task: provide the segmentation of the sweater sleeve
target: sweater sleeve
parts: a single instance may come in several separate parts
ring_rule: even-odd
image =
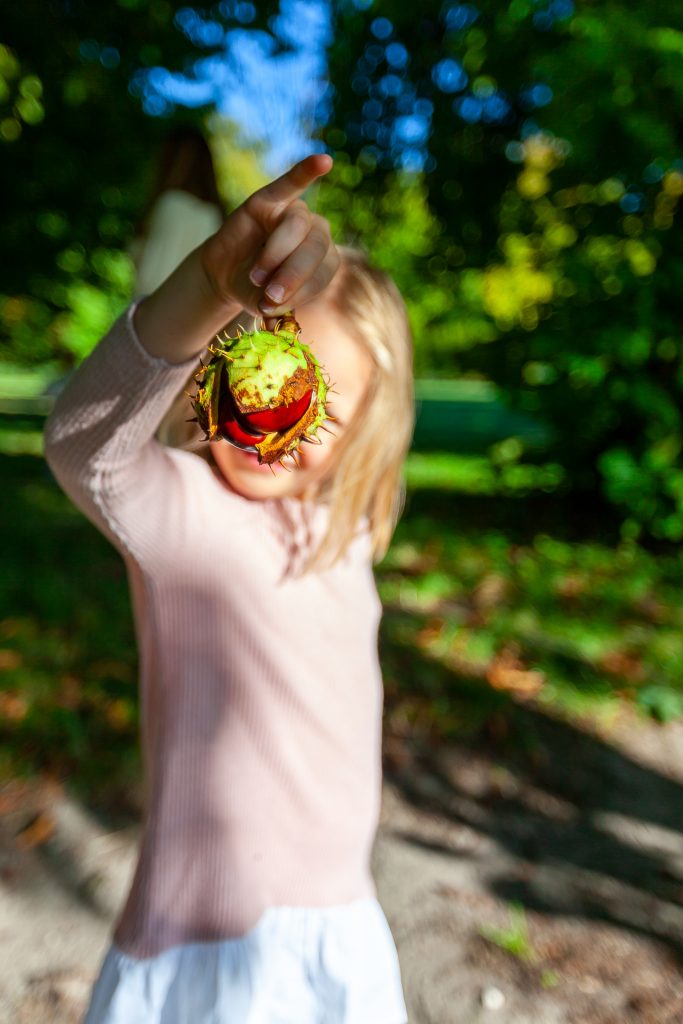
[[[155,554],[160,542],[159,525],[170,517],[183,496],[182,463],[175,456],[184,454],[165,447],[153,437],[158,425],[199,364],[199,356],[175,365],[148,353],[139,340],[132,319],[135,307],[132,303],[77,369],[59,394],[45,424],[44,438],[46,460],[58,483],[74,503],[120,552],[143,564]]]

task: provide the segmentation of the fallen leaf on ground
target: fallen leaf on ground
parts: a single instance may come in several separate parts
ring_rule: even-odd
[[[6,693],[0,695],[0,718],[4,718],[10,721],[21,721],[26,715],[28,708],[28,703],[23,695],[16,693]]]
[[[600,670],[619,677],[631,682],[640,682],[646,677],[646,669],[639,655],[622,650],[613,650],[604,653],[598,660],[597,665]]]
[[[27,850],[43,844],[49,840],[54,834],[56,826],[54,820],[44,813],[39,813],[15,838],[15,842],[18,848],[23,850]]]
[[[21,666],[23,661],[22,654],[18,651],[10,649],[0,649],[0,671],[15,669]]]
[[[495,656],[489,666],[487,676],[488,681],[495,689],[504,690],[524,697],[533,696],[541,689],[545,681],[543,672],[527,669],[514,652],[509,649],[505,648]]]

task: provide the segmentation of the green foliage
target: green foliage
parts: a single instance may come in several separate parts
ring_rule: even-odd
[[[42,100],[43,86],[40,78],[34,74],[27,73],[17,56],[6,46],[0,45],[0,138],[4,142],[13,142],[19,139],[26,127],[38,124],[43,120],[45,112]]]
[[[96,249],[91,260],[94,281],[83,280],[79,275],[64,289],[65,311],[55,317],[52,323],[56,344],[73,355],[77,363],[89,353],[130,299],[133,286],[133,263],[125,254],[114,250]]]
[[[507,354],[496,375],[512,407],[528,410],[532,407],[557,429],[557,442],[549,454],[564,465],[573,483],[587,490],[601,485],[606,496],[633,522],[657,537],[678,541],[683,535],[680,393],[683,383],[676,322],[672,315],[671,270],[680,265],[679,243],[670,229],[683,187],[683,173],[670,169],[649,192],[649,207],[639,216],[612,209],[625,194],[622,182],[610,177],[595,186],[585,184],[541,196],[519,197],[507,206],[507,233],[500,239],[505,261],[484,271],[494,289],[488,296],[488,307],[504,334],[492,351]],[[533,293],[511,307],[518,293],[510,283],[522,260],[523,273],[542,275],[548,290],[539,303]],[[542,160],[531,152],[518,179],[517,191],[526,189],[524,176]],[[592,226],[610,215],[615,225],[610,233],[597,233]],[[518,325],[529,334],[523,344],[514,342]]]
[[[662,722],[667,722],[683,715],[683,694],[674,691],[670,687],[653,684],[645,687],[638,694],[638,705],[654,718]]]
[[[378,586],[386,610],[384,628],[388,675],[396,678],[398,691],[412,693],[425,675],[425,692],[452,705],[424,713],[438,734],[448,727],[461,732],[473,714],[489,712],[494,695],[528,699],[571,716],[609,722],[627,704],[662,721],[680,715],[682,707],[683,649],[680,595],[683,584],[683,563],[679,554],[654,556],[635,543],[610,536],[581,541],[580,508],[569,518],[560,499],[523,487],[516,498],[489,480],[487,488],[474,488],[467,459],[460,456],[411,456],[407,472],[411,487],[407,515],[399,525],[392,548],[379,569]],[[446,495],[427,489],[429,474],[426,469],[416,488],[412,463],[437,458],[439,485],[447,462],[452,462]],[[423,660],[408,668],[409,684],[402,681],[410,650],[419,650]],[[547,530],[536,533],[533,524],[542,518]],[[435,688],[432,677],[436,666],[442,671]],[[460,689],[469,695],[463,707]]]
[[[683,370],[679,302],[683,284],[683,252],[679,227],[683,177],[678,132],[683,105],[680,65],[683,13],[664,1],[597,5],[581,0],[550,17],[545,3],[485,0],[469,6],[425,0],[418,12],[398,0],[379,0],[366,7],[346,1],[332,6],[337,30],[329,52],[334,109],[323,137],[337,164],[319,192],[319,211],[330,218],[338,240],[360,242],[396,279],[407,300],[416,343],[416,373],[494,381],[511,411],[536,417],[553,435],[544,452],[524,441],[490,449],[491,463],[515,482],[548,465],[557,488],[607,498],[622,520],[624,537],[676,542],[683,539]],[[0,60],[0,184],[7,203],[3,232],[6,249],[0,307],[1,359],[23,362],[59,358],[66,367],[80,360],[130,296],[131,267],[125,251],[150,183],[151,157],[166,127],[165,119],[146,117],[127,87],[135,70],[163,62],[177,69],[196,51],[173,23],[180,2],[59,5],[31,0],[6,9]],[[237,203],[258,179],[257,154],[236,154],[230,128],[212,114],[211,124],[226,198]],[[431,163],[422,174],[395,169],[397,125],[420,99],[429,109]],[[482,109],[492,96],[502,98],[509,110],[500,118],[461,114],[463,98]],[[442,89],[434,69],[446,58],[462,70],[463,82]],[[390,42],[405,47],[405,62],[390,68],[385,47]],[[373,28],[378,18],[389,19],[390,35],[380,40]],[[259,6],[257,23],[264,26],[274,3]],[[528,99],[534,84],[545,90],[541,103]]]
[[[69,780],[91,801],[115,809],[129,803],[139,780],[137,661],[125,567],[112,547],[81,515],[55,485],[41,459],[5,454],[0,460],[0,473],[7,498],[4,506],[5,544],[2,554],[4,571],[0,577],[0,650],[3,680],[0,708],[0,775],[44,773]],[[23,435],[33,436],[29,422]]]
[[[416,348],[416,369],[419,374],[430,366],[429,353],[440,345],[447,348],[450,344],[449,329],[454,320],[451,296],[441,282],[425,280],[424,267],[425,259],[437,245],[440,225],[428,205],[426,183],[394,172],[386,176],[381,194],[368,198],[355,191],[365,176],[371,173],[369,166],[361,159],[351,162],[345,153],[340,152],[319,196],[318,209],[330,222],[336,241],[348,244],[359,244],[365,248],[374,262],[393,276],[406,301],[415,338],[424,339]]]
[[[58,358],[66,368],[81,360],[130,297],[131,268],[126,249],[147,193],[156,147],[166,125],[145,116],[128,90],[129,77],[136,68],[159,60],[162,47],[170,59],[185,52],[185,43],[172,24],[176,4],[161,0],[149,4],[53,5],[43,0],[28,0],[20,5],[7,5],[3,13],[3,44],[0,48],[0,188],[5,199],[3,222],[3,279],[0,288],[0,332],[3,360],[26,362]]]
[[[521,904],[511,904],[508,909],[509,915],[509,922],[507,926],[502,928],[486,925],[481,926],[479,931],[483,938],[519,959],[527,961],[532,961],[536,959],[536,952],[530,939],[525,909]]]
[[[406,177],[398,207],[408,224],[415,198],[430,212],[430,227],[418,241],[419,256],[409,285],[420,372],[483,376],[497,382],[511,408],[535,415],[554,428],[555,439],[543,457],[562,467],[563,485],[585,493],[602,493],[623,517],[625,536],[648,535],[671,541],[683,539],[683,478],[680,405],[683,376],[678,300],[683,286],[683,258],[678,223],[683,182],[678,130],[683,104],[680,64],[683,14],[665,3],[613,4],[599,9],[583,1],[573,14],[539,23],[540,6],[521,0],[502,6],[490,0],[475,4],[478,18],[460,17],[458,5],[422,4],[419,16],[396,0],[381,0],[365,12],[348,3],[338,8],[338,30],[331,54],[337,101],[334,122],[326,137],[332,151],[362,169],[352,184],[354,205],[371,206],[394,187],[389,148],[400,105],[382,90],[388,69],[371,26],[378,15],[391,21],[390,41],[399,41],[410,55],[405,70],[397,72],[404,96],[424,97],[433,104],[429,149],[436,163],[426,174]],[[481,117],[471,124],[457,114],[462,95],[478,103],[494,93],[507,97],[511,114],[494,124]],[[457,62],[468,77],[467,85],[442,91],[431,73],[444,57]],[[551,100],[531,110],[524,91],[541,82]],[[370,223],[371,248],[381,218]],[[371,124],[368,101],[381,126]],[[522,452],[521,459],[534,462],[534,453]],[[458,14],[444,27],[450,9]],[[441,290],[447,302],[432,300]]]

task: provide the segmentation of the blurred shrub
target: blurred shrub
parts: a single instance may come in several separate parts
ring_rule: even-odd
[[[615,177],[553,189],[553,176],[565,173],[565,156],[553,138],[536,133],[521,144],[522,170],[501,199],[499,259],[484,269],[484,305],[501,332],[491,351],[490,371],[513,407],[538,414],[557,429],[551,456],[562,462],[574,487],[586,491],[601,487],[605,495],[624,515],[624,534],[634,538],[644,529],[655,537],[675,541],[683,539],[683,484],[681,394],[683,390],[680,333],[674,298],[683,289],[683,259],[679,235],[671,230],[683,190],[683,173],[671,166],[643,185],[639,213],[624,213],[623,201],[629,195],[622,181]],[[542,158],[545,165],[542,192],[526,193],[525,175],[536,172]],[[549,159],[538,155],[545,149],[554,155]]]
[[[461,3],[424,0],[418,12],[400,0],[345,0],[332,6],[336,30],[329,50],[332,115],[323,137],[337,164],[320,192],[320,205],[341,240],[361,242],[394,277],[406,297],[415,334],[417,374],[481,377],[496,382],[509,406],[547,421],[557,439],[542,458],[558,468],[558,487],[607,498],[622,518],[625,538],[644,535],[675,542],[683,538],[683,450],[680,300],[683,284],[680,220],[683,168],[680,156],[680,126],[683,109],[683,9],[660,0],[599,6],[566,0]],[[205,68],[221,53],[220,22],[229,23],[231,4],[212,8],[212,38],[193,42],[178,27],[179,2],[52,6],[47,0],[28,0],[5,11],[6,42],[0,50],[0,184],[8,203],[3,238],[7,247],[0,308],[3,359],[60,359],[65,365],[80,359],[129,296],[131,267],[124,252],[149,184],[150,157],[175,105],[164,100],[162,117],[147,116],[129,87],[140,70],[164,63],[194,74],[192,58],[214,50]],[[254,169],[249,158],[231,162],[229,130],[218,139],[222,173],[235,179],[225,193],[237,197]],[[522,445],[505,462],[512,475],[537,458]],[[253,31],[264,32],[276,2],[254,8]]]
[[[89,5],[53,4],[45,0],[28,0],[20,5],[4,5],[0,59],[0,188],[5,199],[3,218],[3,277],[0,286],[0,359],[14,363],[52,361],[66,369],[81,359],[131,297],[132,267],[125,251],[149,188],[156,147],[167,126],[143,114],[138,100],[128,92],[129,77],[138,66],[158,59],[158,51],[143,42],[153,37],[171,56],[186,49],[173,26],[173,3]]]
[[[364,209],[367,222],[366,244],[394,273],[408,297],[416,335],[418,372],[486,377],[499,385],[509,406],[544,419],[557,438],[543,457],[562,466],[562,488],[607,498],[622,519],[624,537],[647,535],[670,542],[683,539],[683,449],[680,296],[683,292],[683,255],[679,225],[683,177],[679,138],[683,101],[680,55],[683,50],[683,11],[659,1],[594,7],[569,0],[460,3],[429,0],[416,12],[393,0],[372,4],[340,4],[337,31],[331,52],[336,98],[335,120],[326,137],[332,153],[350,163],[356,179],[340,180],[352,194],[337,209]],[[403,256],[397,257],[386,244],[392,229]],[[536,454],[521,449],[513,462],[534,461]],[[407,266],[404,253],[411,244],[416,256]],[[404,227],[388,227],[393,215]],[[397,195],[397,166],[403,195]],[[391,211],[384,199],[396,195]]]

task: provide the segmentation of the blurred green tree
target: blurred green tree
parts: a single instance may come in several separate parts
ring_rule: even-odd
[[[423,1],[418,11],[396,0],[337,0],[332,5],[336,31],[329,53],[334,108],[323,137],[337,164],[321,192],[319,209],[330,217],[339,237],[362,242],[380,264],[391,270],[408,300],[417,344],[418,373],[484,376],[498,384],[510,406],[542,417],[555,428],[554,448],[543,456],[563,465],[565,481],[576,493],[605,495],[623,514],[625,535],[649,534],[671,542],[683,539],[683,428],[680,411],[682,382],[679,299],[683,274],[680,232],[675,230],[683,187],[680,129],[683,104],[683,10],[662,1],[597,5],[593,0]],[[122,0],[105,6],[31,0],[4,8],[0,62],[0,179],[6,201],[4,236],[7,253],[0,309],[5,358],[79,360],[129,297],[131,268],[124,249],[148,185],[151,155],[168,119],[146,116],[128,87],[135,72],[163,64],[192,76],[196,47],[174,22],[181,5],[167,0]],[[223,3],[200,9],[209,18],[229,23],[234,5]],[[260,4],[252,25],[266,29],[277,3]],[[533,459],[521,443],[506,450],[515,460]]]
[[[4,339],[3,358],[18,361],[57,359],[66,364],[82,359],[129,298],[133,271],[125,250],[147,192],[154,153],[167,125],[145,115],[128,88],[131,74],[140,66],[156,64],[162,57],[181,60],[188,44],[172,26],[176,4],[163,0],[126,0],[97,6],[80,2],[28,0],[3,6],[0,33],[0,183],[5,202],[3,221],[3,278],[0,299],[0,330]]]
[[[598,5],[588,0],[516,0],[504,5],[488,0],[473,4],[428,0],[416,10],[395,0],[371,4],[357,0],[337,5],[337,27],[330,57],[337,106],[326,136],[331,152],[343,152],[354,173],[353,203],[369,209],[391,191],[397,162],[403,165],[405,225],[409,231],[409,206],[426,204],[436,228],[411,241],[421,256],[400,282],[410,295],[425,294],[417,335],[419,368],[440,374],[480,374],[498,383],[511,406],[539,415],[557,429],[552,457],[566,467],[565,481],[577,492],[604,493],[624,514],[626,534],[636,536],[643,526],[654,536],[676,541],[683,537],[683,431],[680,408],[683,373],[678,302],[683,286],[681,235],[673,229],[683,193],[680,128],[683,109],[683,10],[663,3]],[[370,249],[382,247],[383,232],[374,226],[367,236]],[[434,289],[448,299],[433,304]]]

